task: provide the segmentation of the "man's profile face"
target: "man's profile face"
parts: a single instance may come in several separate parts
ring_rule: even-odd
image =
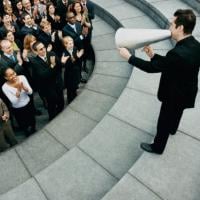
[[[38,56],[45,57],[46,57],[46,49],[44,45],[44,44],[41,43],[37,45],[36,49]]]
[[[179,32],[179,27],[176,27],[176,26],[175,22],[177,17],[173,17],[172,21],[171,21],[169,29],[171,32],[171,34],[172,38],[176,40],[177,37]]]

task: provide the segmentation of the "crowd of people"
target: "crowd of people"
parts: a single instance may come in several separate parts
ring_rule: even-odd
[[[63,110],[65,105],[70,103],[76,97],[80,82],[85,83],[88,81],[82,77],[82,71],[87,71],[87,60],[93,60],[94,56],[91,44],[92,32],[92,21],[94,18],[94,5],[88,0],[2,0],[0,3],[0,106],[0,152],[3,151],[17,143],[13,129],[13,121],[16,121],[19,128],[24,132],[25,136],[33,134],[36,130],[36,124],[35,115],[41,114],[34,102],[34,95],[38,94],[48,112],[49,121],[51,120],[59,113]],[[65,102],[64,95],[65,88],[67,92],[67,102]]]

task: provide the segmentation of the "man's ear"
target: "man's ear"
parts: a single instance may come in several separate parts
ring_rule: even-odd
[[[185,26],[182,25],[178,26],[178,29],[184,33],[184,27]]]

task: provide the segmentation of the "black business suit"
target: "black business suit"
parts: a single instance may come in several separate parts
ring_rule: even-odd
[[[30,61],[32,65],[33,78],[36,85],[37,91],[39,92],[40,96],[44,98],[47,103],[47,107],[49,116],[49,120],[53,119],[56,115],[58,113],[64,108],[63,84],[63,83],[61,75],[61,64],[57,63],[55,67],[53,68],[50,67],[50,56],[54,56],[56,55],[51,52],[47,54],[47,62],[46,62],[41,58],[38,56],[34,57],[36,58],[31,58]]]
[[[82,33],[82,27],[80,23],[78,22],[75,23],[76,31],[75,33],[75,30],[67,23],[62,30],[63,36],[64,38],[64,36],[68,36],[72,37],[74,41],[74,45],[78,48],[80,49],[83,48],[83,42],[80,37],[80,36]]]
[[[59,38],[58,33],[58,31],[56,31],[55,36],[55,41],[52,41],[52,35],[53,31],[51,34],[46,33],[43,31],[41,31],[39,36],[38,37],[38,41],[42,42],[45,46],[47,49],[48,45],[50,45],[51,44],[53,48],[52,49],[53,53],[54,51],[58,57],[61,57],[62,55],[63,47],[62,43]]]
[[[67,50],[66,50],[62,53],[66,56],[70,56],[66,63],[64,65],[65,70],[64,75],[64,80],[65,86],[67,89],[67,97],[68,103],[72,103],[70,102],[77,96],[76,91],[80,82],[81,74],[81,59],[77,57],[77,48],[74,48],[71,56]],[[72,62],[72,55],[74,59]]]
[[[37,38],[38,37],[40,33],[40,29],[38,25],[36,29],[32,27],[29,27],[25,25],[21,28],[20,32],[20,36],[22,40],[23,40],[25,36],[29,34],[33,35]]]
[[[193,108],[198,88],[198,75],[200,63],[200,58],[199,54],[200,50],[200,43],[192,36],[190,36],[178,42],[174,48],[168,52],[166,56],[162,56],[155,54],[151,61],[145,61],[139,58],[132,56],[130,57],[129,62],[137,67],[142,70],[150,73],[161,72],[161,76],[160,81],[158,92],[158,98],[162,103],[159,117],[157,127],[157,134],[154,140],[153,146],[154,150],[160,153],[163,152],[168,139],[169,134],[175,134],[179,124],[184,108]]]

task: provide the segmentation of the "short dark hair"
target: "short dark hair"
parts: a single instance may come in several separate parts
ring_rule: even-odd
[[[30,17],[32,16],[28,13],[24,12],[22,15],[22,19],[24,20],[26,16],[30,16]]]
[[[192,10],[190,9],[178,9],[174,14],[175,17],[177,17],[175,21],[176,27],[176,28],[181,25],[183,25],[184,29],[184,33],[187,34],[191,34],[195,26],[196,22],[196,16]]]
[[[33,50],[36,51],[37,51],[37,46],[40,44],[44,44],[42,42],[38,41],[36,41],[32,46]]]

